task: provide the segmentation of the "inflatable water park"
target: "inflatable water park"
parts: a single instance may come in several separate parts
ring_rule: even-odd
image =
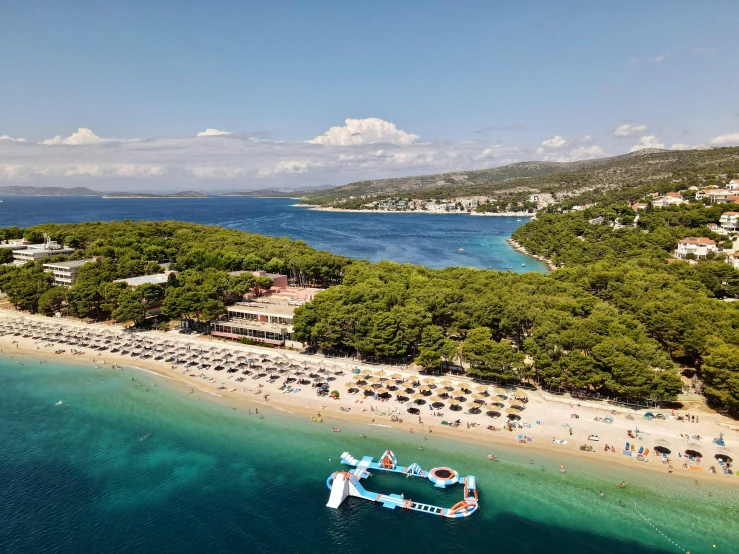
[[[351,471],[337,471],[328,478],[327,485],[331,493],[326,507],[337,509],[346,498],[350,496],[380,503],[383,507],[391,509],[399,508],[449,518],[462,518],[473,514],[478,508],[478,494],[475,476],[461,477],[457,471],[447,467],[439,467],[424,471],[416,462],[406,467],[398,465],[393,451],[387,450],[376,463],[373,457],[366,456],[359,461],[346,452],[341,455],[341,463],[353,467]],[[463,485],[464,491],[463,499],[450,508],[419,503],[398,494],[385,494],[367,491],[359,481],[371,477],[370,470],[390,472],[409,478],[427,479],[438,488],[447,488],[458,484]]]

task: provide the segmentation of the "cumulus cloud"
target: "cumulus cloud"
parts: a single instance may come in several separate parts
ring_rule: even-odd
[[[112,139],[104,139],[98,136],[89,128],[78,128],[77,132],[73,133],[67,137],[62,137],[60,134],[52,138],[42,141],[42,145],[92,145],[99,144],[107,140],[114,140]]]
[[[657,138],[653,135],[648,136],[642,136],[637,144],[633,145],[630,150],[630,152],[633,152],[644,149],[664,149],[665,145],[659,142]]]
[[[735,145],[739,144],[739,133],[730,133],[716,136],[710,140],[710,144],[716,146],[722,146]]]
[[[682,143],[674,143],[676,144],[672,144],[670,147],[671,150],[685,150],[690,148],[686,145]]]
[[[332,127],[327,132],[305,142],[316,144],[337,146],[362,145],[381,143],[386,143],[398,145],[409,145],[417,139],[418,135],[408,133],[397,128],[395,124],[378,118],[354,119],[345,119],[345,125]]]
[[[8,135],[0,135],[0,140],[4,140],[14,142],[18,142],[23,143],[27,142],[26,139],[22,138],[15,138],[11,137]]]
[[[587,135],[583,137],[570,140],[566,139],[560,135],[556,135],[550,139],[544,140],[536,151],[543,161],[553,161],[564,162],[595,158],[604,155],[603,149],[597,145],[593,144],[594,140],[591,136]]]
[[[232,133],[225,131],[223,131],[211,128],[209,128],[204,131],[197,133],[196,137],[197,136],[199,137],[218,136],[229,135]]]
[[[648,132],[648,126],[641,124],[625,123],[618,126],[613,130],[613,136],[621,138],[629,137],[636,134]]]
[[[566,146],[570,143],[560,135],[557,135],[550,139],[544,140],[541,144],[541,150],[550,149],[558,149]]]

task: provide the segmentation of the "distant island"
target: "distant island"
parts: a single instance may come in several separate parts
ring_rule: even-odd
[[[102,196],[103,193],[84,187],[62,188],[64,187],[45,187],[23,186],[4,186],[0,188],[0,195],[5,196],[98,196]]]
[[[130,193],[111,193],[103,195],[102,198],[107,199],[157,199],[166,198],[171,199],[196,198],[198,199],[211,198],[211,196],[198,192],[192,191],[185,191],[169,194],[139,193],[134,192]]]

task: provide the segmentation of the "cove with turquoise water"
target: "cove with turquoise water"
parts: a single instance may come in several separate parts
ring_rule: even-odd
[[[0,542],[1,552],[194,552],[324,552],[366,553],[387,550],[402,552],[437,552],[602,553],[739,552],[739,511],[734,487],[714,486],[712,498],[690,481],[636,469],[591,464],[579,457],[567,460],[567,474],[556,471],[561,460],[523,449],[497,448],[498,464],[486,459],[487,449],[431,436],[410,435],[389,429],[341,421],[341,433],[294,414],[263,407],[264,419],[235,410],[223,399],[195,400],[181,383],[130,367],[120,371],[86,365],[76,366],[7,355],[0,358]],[[389,447],[402,463],[418,462],[423,468],[446,465],[477,477],[482,508],[470,518],[447,520],[424,514],[386,509],[377,504],[350,498],[337,510],[327,509],[327,476],[340,469],[341,452],[378,457]],[[460,488],[440,491],[425,482],[375,474],[366,484],[371,491],[404,493],[406,497],[450,506],[462,497]],[[633,508],[634,502],[659,530],[650,527]],[[620,479],[629,481],[628,489],[617,489]]]
[[[97,197],[20,197],[4,197],[0,207],[0,227],[15,225],[23,227],[45,223],[73,223],[89,221],[132,220],[160,220],[171,219],[197,223],[222,226],[265,235],[284,236],[304,241],[312,247],[355,258],[373,261],[387,260],[439,268],[454,266],[485,268],[501,270],[547,272],[546,266],[537,260],[513,250],[506,242],[515,229],[527,221],[513,217],[482,217],[465,215],[348,213],[319,211],[294,206],[296,200],[241,197],[216,197],[205,199],[105,199]]]

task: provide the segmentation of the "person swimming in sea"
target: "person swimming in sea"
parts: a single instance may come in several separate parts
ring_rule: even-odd
[[[623,481],[618,485],[620,488],[624,488],[626,487],[626,483],[627,482]]]

